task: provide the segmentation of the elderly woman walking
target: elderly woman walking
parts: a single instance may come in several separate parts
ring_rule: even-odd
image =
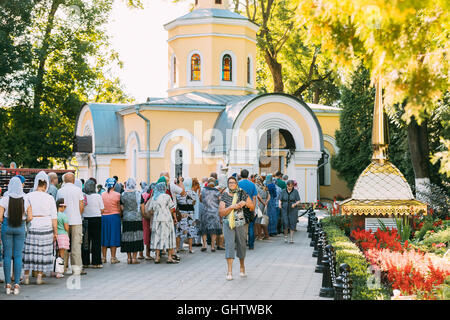
[[[258,207],[262,214],[267,215],[267,207],[270,200],[270,195],[268,191],[266,186],[264,186],[262,177],[256,174],[255,179],[255,185],[258,193],[257,198]],[[255,225],[256,235],[259,240],[269,240],[269,235],[268,228],[267,224],[262,224],[263,217],[258,217],[255,221]]]
[[[298,190],[294,189],[294,183],[291,179],[287,183],[287,188],[282,191],[280,198],[280,205],[283,223],[284,229],[284,240],[286,244],[288,241],[287,233],[288,235],[288,228],[290,231],[290,243],[294,243],[293,237],[294,233],[298,220],[298,207],[297,207],[300,203],[300,198]]]
[[[144,247],[143,240],[143,227],[142,220],[143,216],[141,210],[141,204],[144,204],[144,200],[140,192],[136,190],[136,182],[133,178],[129,178],[125,184],[125,190],[121,196],[121,203],[123,215],[122,225],[121,252],[126,252],[128,257],[127,262],[130,264],[137,264],[141,263],[137,259],[137,255],[139,251],[143,251]]]
[[[116,257],[116,253],[117,247],[120,247],[121,239],[121,217],[120,194],[113,189],[117,181],[113,178],[108,178],[106,181],[107,192],[105,192],[101,195],[104,205],[104,211],[102,214],[101,224],[102,230],[101,234],[102,256],[102,263],[106,263],[107,248],[110,248],[111,252],[111,264],[121,263]]]
[[[203,246],[201,251],[206,251],[207,240],[207,236],[210,235],[211,237],[211,252],[215,252],[216,237],[221,234],[221,228],[219,212],[220,192],[215,186],[215,178],[209,177],[207,186],[202,190],[201,196],[201,200],[203,204],[203,209],[200,216],[200,232],[203,238]]]
[[[176,247],[176,238],[174,224],[177,223],[175,212],[175,204],[171,198],[166,192],[166,182],[158,182],[155,187],[152,198],[146,208],[153,213],[153,217],[151,237],[150,245],[151,249],[155,251],[156,256],[154,261],[156,264],[160,263],[160,250],[168,250],[168,258],[167,263],[172,264],[180,262],[173,258],[174,250]]]
[[[8,188],[8,194],[0,199],[0,211],[1,235],[3,247],[3,254],[4,256],[3,267],[6,286],[6,295],[11,293],[11,262],[14,258],[14,295],[19,294],[20,288],[19,283],[22,270],[22,257],[25,238],[25,221],[28,222],[32,220],[32,209],[23,192],[22,184],[19,178],[14,177],[9,181]]]
[[[151,232],[152,218],[148,219],[144,217],[142,218],[143,230],[143,240],[146,252],[145,258],[142,250],[139,254],[138,259],[153,260],[153,257],[151,256],[150,249],[150,242]],[[152,197],[154,188],[156,184],[157,183],[151,183],[149,187],[148,185],[142,194],[142,197],[144,201],[144,205],[141,204],[141,211],[145,210],[145,205],[150,198]]]
[[[228,280],[232,280],[232,265],[236,254],[240,260],[240,277],[246,277],[245,263],[244,263],[246,252],[246,242],[248,230],[248,225],[246,222],[243,208],[246,207],[252,211],[254,210],[254,204],[250,197],[243,190],[238,187],[238,181],[234,176],[228,178],[228,189],[224,192],[222,194],[220,198],[219,210],[220,216],[224,217],[223,230],[225,241],[225,257],[227,262],[228,271],[226,279]]]
[[[182,249],[185,239],[188,239],[189,249],[189,253],[194,253],[192,246],[193,246],[193,239],[197,237],[198,232],[196,224],[194,217],[194,204],[198,201],[196,193],[192,189],[192,180],[190,177],[186,177],[183,182],[185,189],[184,195],[180,194],[177,194],[176,197],[177,206],[181,214],[182,219],[177,224],[176,228],[177,244],[177,252]]]
[[[32,270],[37,272],[37,284],[43,284],[42,277],[44,273],[50,273],[53,268],[53,242],[57,240],[57,211],[55,199],[47,192],[49,185],[49,180],[47,175],[44,171],[40,171],[35,178],[33,192],[30,192],[27,197],[33,211],[33,217],[25,241],[23,260],[24,276],[24,284],[29,284],[29,272]]]
[[[83,218],[83,225],[84,233],[82,247],[82,261],[85,268],[86,268],[90,265],[94,268],[101,268],[103,267],[101,259],[101,224],[102,214],[104,211],[104,204],[101,195],[96,192],[96,185],[94,180],[90,179],[85,184],[84,190],[86,197],[87,203],[82,214]],[[92,261],[91,258],[91,252],[92,254]]]

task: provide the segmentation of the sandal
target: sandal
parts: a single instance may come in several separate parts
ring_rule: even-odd
[[[150,256],[148,256],[144,258],[146,259],[144,260],[154,260],[154,258]]]
[[[165,263],[170,264],[177,264],[180,262],[176,260],[167,260],[167,262]]]
[[[140,262],[136,259],[132,259],[131,265],[132,264],[140,264]]]
[[[142,260],[146,258],[144,256],[140,256],[136,259]]]
[[[225,250],[225,248],[219,246],[218,245],[217,250]]]
[[[230,273],[228,273],[226,277],[226,280],[231,281],[229,280],[233,280],[232,274]]]
[[[156,260],[155,258],[154,262],[155,264],[159,264],[160,263],[160,259]]]
[[[95,269],[99,269],[103,268],[103,265],[102,264],[98,265],[94,265],[91,267]]]
[[[196,251],[193,250],[189,250],[189,253],[192,254]]]
[[[177,255],[173,254],[172,256],[172,260],[173,259],[177,261],[180,261],[181,260]]]
[[[102,263],[106,263],[107,262],[106,258],[103,258],[101,259]]]
[[[132,264],[132,259],[127,259],[127,264]]]
[[[115,257],[110,259],[112,260],[111,261],[110,260],[111,264],[116,264],[121,262]]]
[[[201,248],[201,251],[204,252],[208,249],[206,248]]]
[[[215,252],[217,250],[215,248],[211,248],[211,252]]]

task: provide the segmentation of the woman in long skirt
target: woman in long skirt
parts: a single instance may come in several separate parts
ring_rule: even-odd
[[[55,199],[47,193],[49,182],[47,174],[43,171],[36,174],[33,191],[27,195],[28,200],[33,210],[33,217],[26,236],[23,258],[24,280],[24,284],[29,284],[29,276],[30,270],[37,271],[37,284],[43,284],[42,277],[43,273],[49,274],[53,268],[53,243],[57,238],[57,213]]]
[[[270,198],[269,203],[268,201],[267,212],[269,217],[269,221],[268,228],[269,236],[276,236],[277,234],[278,212],[277,208],[278,208],[277,194],[276,187],[272,180],[272,175],[268,174],[266,178],[266,184],[269,192]]]
[[[177,205],[182,217],[181,221],[178,222],[176,227],[177,247],[177,251],[181,250],[183,246],[185,239],[188,239],[189,247],[189,253],[194,253],[192,246],[193,246],[193,241],[197,236],[198,232],[196,224],[194,217],[194,206],[197,200],[197,195],[192,189],[192,179],[188,177],[183,180],[186,194],[183,197],[180,193],[176,195]]]
[[[136,189],[136,182],[133,178],[129,178],[126,183],[124,192],[121,196],[121,202],[123,214],[122,228],[123,226],[121,241],[121,252],[126,252],[128,256],[128,264],[139,264],[137,258],[137,254],[139,251],[143,251],[144,247],[143,240],[143,231],[141,205],[145,202],[141,195]]]
[[[155,250],[155,264],[160,263],[160,250],[168,250],[168,258],[167,263],[172,264],[179,263],[179,261],[173,259],[174,250],[176,246],[176,239],[174,223],[177,223],[175,212],[175,204],[171,198],[166,192],[166,182],[159,182],[155,187],[152,198],[149,200],[148,209],[153,212],[153,217],[151,237],[150,246],[152,250]]]

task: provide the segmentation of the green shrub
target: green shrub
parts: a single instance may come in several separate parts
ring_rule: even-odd
[[[351,268],[350,276],[353,282],[352,300],[367,300],[390,299],[390,290],[383,287],[379,289],[371,288],[368,287],[372,274],[368,271],[370,266],[362,252],[359,249],[345,234],[338,225],[334,224],[332,218],[324,218],[321,221],[329,243],[333,245],[336,253],[337,273],[339,274],[338,266],[343,263],[348,264]]]

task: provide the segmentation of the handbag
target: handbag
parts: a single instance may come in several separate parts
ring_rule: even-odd
[[[256,211],[257,218],[262,218],[263,214],[263,213],[260,208],[261,207],[257,206]]]
[[[64,272],[64,260],[63,258],[58,256],[58,246],[56,241],[55,250],[55,255],[54,268],[54,272],[56,273],[63,274]]]

